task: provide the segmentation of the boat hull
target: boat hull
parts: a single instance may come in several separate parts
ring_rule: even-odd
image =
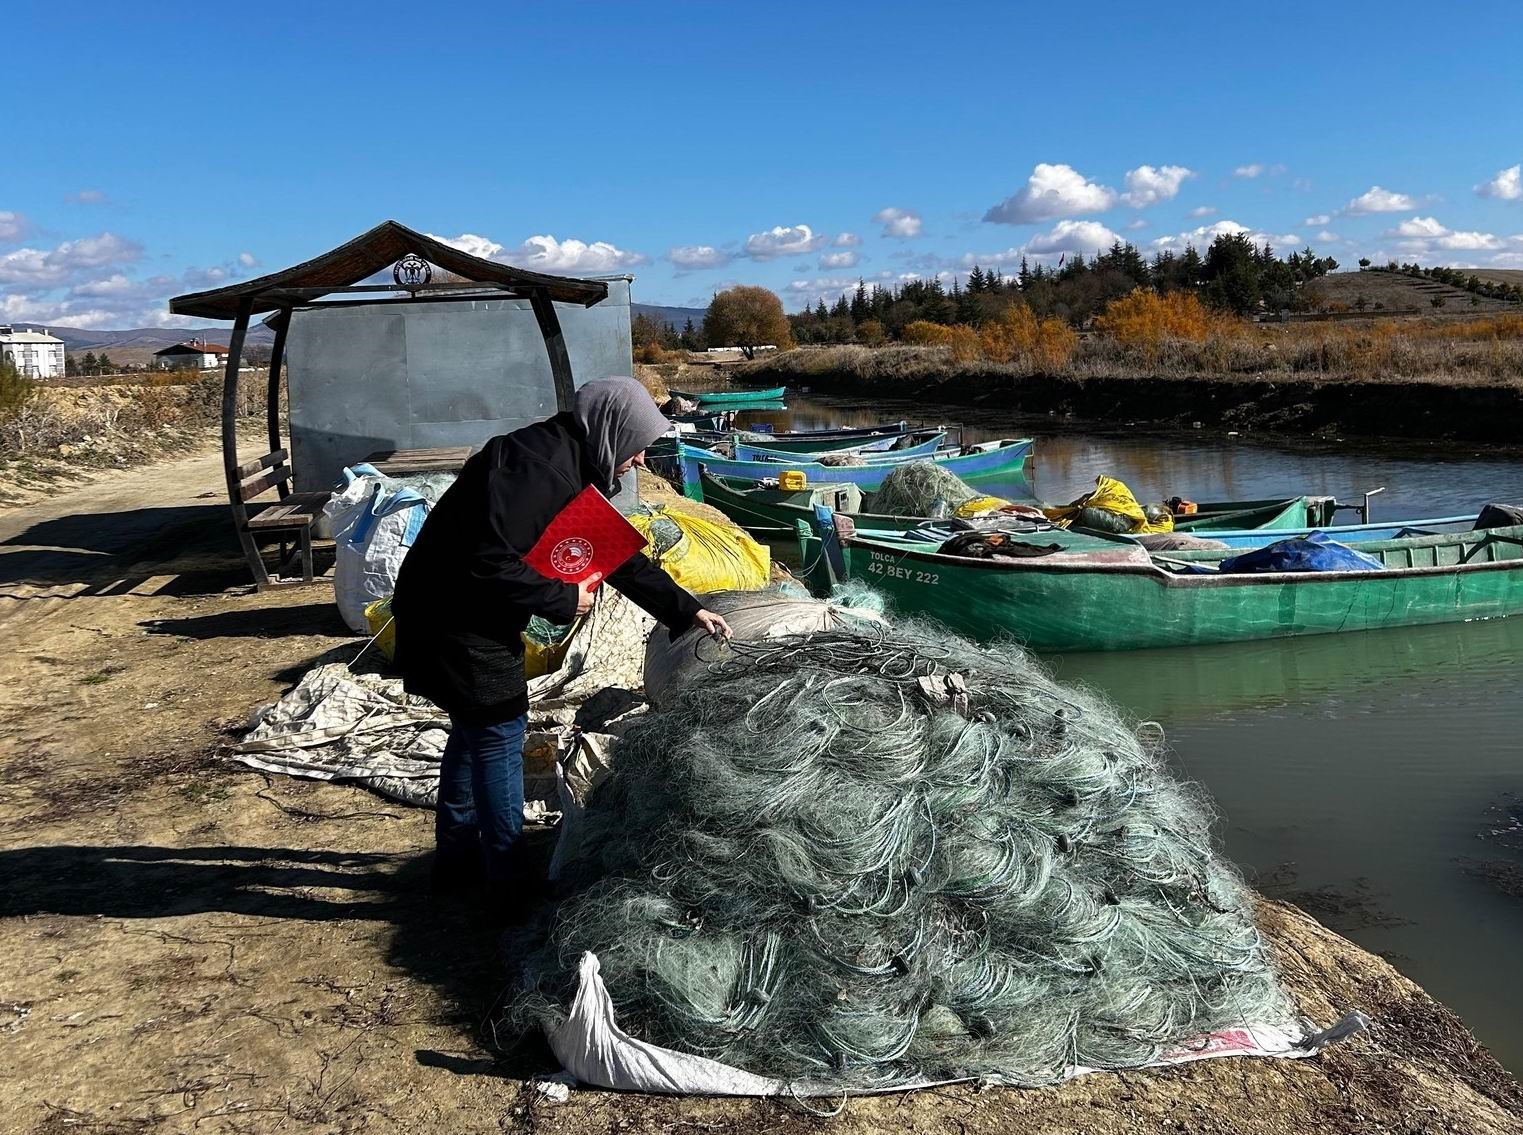
[[[791,461],[787,463],[742,461],[717,457],[708,451],[678,442],[684,494],[702,501],[701,469],[707,468],[714,476],[742,478],[755,481],[776,477],[782,469],[801,470],[811,482],[854,483],[865,491],[874,491],[899,464],[895,462],[877,462],[860,466],[828,466],[813,462]],[[971,454],[931,458],[941,467],[966,480],[996,477],[1008,479],[1025,476],[1025,465],[1030,456],[1033,443],[1031,439],[1016,439],[1003,446],[979,450]]]
[[[1176,575],[1148,563],[1096,563],[1083,556],[1009,561],[966,559],[849,538],[842,549],[847,575],[867,581],[886,595],[894,612],[935,617],[955,631],[983,641],[1008,635],[1041,652],[1111,651],[1210,644],[1494,618],[1523,613],[1523,529],[1501,529],[1489,543],[1485,533],[1433,536],[1364,545],[1391,566],[1379,571],[1226,575]],[[1181,553],[1180,558],[1210,562],[1203,553]]]
[[[833,449],[819,449],[808,451],[788,451],[757,443],[736,441],[735,446],[735,457],[739,460],[779,463],[799,462],[828,453],[854,453],[871,462],[886,461],[899,463],[931,457],[945,445],[946,435],[944,431],[937,431],[923,441],[898,449],[888,450],[896,439],[890,437],[882,442],[855,443],[839,446]]]
[[[700,407],[715,406],[743,405],[753,403],[779,401],[785,397],[786,387],[778,387],[761,390],[734,390],[691,393],[675,390],[669,392],[674,395],[690,401],[697,401]]]

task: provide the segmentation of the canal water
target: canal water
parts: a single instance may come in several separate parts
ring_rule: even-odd
[[[1049,658],[1058,677],[1098,688],[1134,718],[1162,723],[1180,773],[1207,786],[1220,807],[1226,852],[1265,893],[1297,901],[1331,926],[1392,963],[1461,1014],[1481,1040],[1514,1072],[1523,1072],[1523,893],[1507,894],[1479,873],[1481,863],[1500,863],[1523,883],[1523,856],[1480,836],[1503,823],[1493,809],[1523,795],[1523,619],[1180,649]],[[1523,454],[1482,453],[1451,445],[1318,441],[1295,444],[1213,433],[1076,432],[1057,420],[1006,416],[984,409],[789,397],[788,411],[758,412],[748,418],[781,430],[895,421],[963,424],[969,441],[1006,436],[1035,436],[1034,496],[1063,503],[1089,489],[1101,472],[1123,479],[1141,500],[1264,498],[1326,493],[1348,501],[1375,487],[1374,519],[1429,517],[1473,512],[1489,501],[1523,502]],[[1004,485],[1008,495],[1027,496],[1028,485]]]

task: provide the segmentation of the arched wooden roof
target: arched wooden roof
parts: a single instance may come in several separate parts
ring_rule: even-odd
[[[543,293],[553,300],[590,306],[607,297],[606,282],[538,273],[471,255],[389,219],[335,249],[284,270],[228,286],[174,297],[170,302],[170,311],[177,315],[226,320],[236,318],[241,301],[252,299],[253,314],[290,306],[290,299],[271,294],[292,289],[341,288],[356,284],[411,253],[472,283],[491,283]]]

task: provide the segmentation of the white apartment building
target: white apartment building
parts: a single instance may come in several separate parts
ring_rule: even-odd
[[[16,329],[9,325],[0,325],[0,355],[13,364],[22,376],[37,379],[61,378],[65,372],[65,346],[63,341],[35,328],[31,330]]]

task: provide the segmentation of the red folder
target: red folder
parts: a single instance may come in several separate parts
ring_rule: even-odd
[[[523,560],[545,577],[572,583],[587,582],[596,584],[646,547],[646,538],[624,518],[595,487],[589,486],[574,498],[554,519]]]

